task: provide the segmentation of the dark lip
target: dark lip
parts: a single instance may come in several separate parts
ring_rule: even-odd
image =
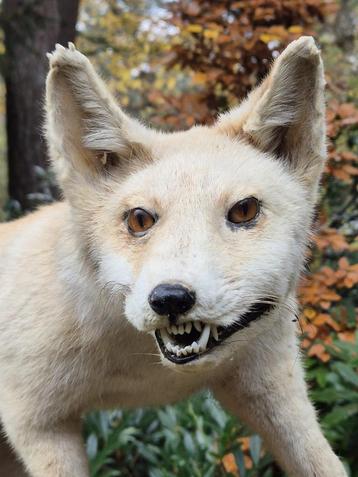
[[[201,357],[211,352],[216,347],[236,332],[241,330],[250,326],[250,323],[261,318],[261,317],[274,309],[276,305],[267,303],[257,303],[251,307],[251,309],[240,318],[240,321],[237,321],[230,325],[225,327],[218,326],[219,341],[215,341],[212,337],[210,337],[207,348],[204,352],[186,356],[178,357],[168,351],[164,344],[160,334],[160,330],[156,329],[155,334],[156,338],[162,353],[166,359],[176,364],[183,364],[197,360]]]

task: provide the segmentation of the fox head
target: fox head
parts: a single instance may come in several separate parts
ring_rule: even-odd
[[[124,297],[126,319],[137,329],[154,335],[166,363],[193,365],[199,362],[218,362],[244,342],[259,334],[277,318],[292,319],[291,304],[301,269],[320,177],[325,158],[324,93],[323,68],[319,52],[312,38],[304,37],[289,45],[274,63],[268,76],[238,107],[223,115],[212,127],[196,126],[186,131],[163,133],[148,128],[125,114],[117,104],[95,72],[89,61],[70,44],[68,49],[59,46],[50,57],[50,70],[47,81],[46,111],[47,115],[47,138],[52,162],[82,238],[82,246],[93,266],[94,283],[112,297]],[[229,339],[235,334],[246,339]]]

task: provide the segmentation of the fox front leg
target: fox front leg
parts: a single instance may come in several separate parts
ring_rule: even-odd
[[[12,445],[23,462],[30,477],[90,477],[87,459],[81,434],[79,423],[68,422],[46,429],[39,429],[26,425],[15,427],[14,425],[8,426],[5,425],[5,430]]]
[[[240,368],[230,372],[220,383],[214,386],[214,394],[221,403],[227,410],[236,415],[252,429],[263,437],[266,447],[270,450],[281,466],[290,477],[348,477],[342,464],[330,447],[321,430],[317,421],[314,408],[308,399],[307,392],[300,363],[292,361],[277,361],[270,364],[270,359],[262,360],[263,354],[256,353],[249,359],[240,363]]]

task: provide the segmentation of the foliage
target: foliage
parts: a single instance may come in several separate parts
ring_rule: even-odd
[[[331,140],[329,150],[329,160],[326,166],[320,216],[317,225],[317,234],[314,240],[316,246],[311,257],[311,274],[303,281],[301,289],[301,301],[303,308],[301,323],[303,334],[302,347],[307,350],[308,360],[308,376],[311,380],[312,396],[319,410],[327,437],[344,459],[352,475],[358,475],[358,461],[356,452],[352,447],[357,440],[358,418],[358,355],[357,324],[358,282],[357,199],[358,169],[357,165],[358,139],[358,109],[352,104],[332,101],[327,109],[328,134]]]
[[[304,34],[311,34],[314,22],[335,10],[337,5],[332,1],[311,0],[304,2],[297,0],[282,1],[276,0],[217,1],[214,3],[207,0],[172,2],[172,22],[180,32],[173,46],[168,62],[168,68],[178,64],[190,75],[193,82],[197,87],[180,96],[175,102],[167,100],[174,109],[172,114],[165,119],[175,126],[190,126],[196,122],[212,123],[216,114],[225,110],[230,106],[234,106],[253,86],[265,76],[272,61],[289,42]]]
[[[358,367],[358,331],[352,337],[352,341],[343,341],[334,337],[332,343],[326,346],[324,352],[329,358],[328,364],[316,359],[310,358],[306,361],[308,369],[307,375],[311,385],[311,396],[315,402],[319,412],[322,417],[321,422],[327,438],[336,449],[344,460],[353,477],[357,475],[358,459],[355,446],[358,438],[358,375],[356,371]]]
[[[77,44],[81,51],[88,55],[105,78],[111,90],[116,94],[120,94],[120,104],[133,114],[148,120],[153,116],[154,112],[150,97],[156,91],[166,92],[172,95],[181,77],[180,68],[166,69],[161,59],[169,50],[173,33],[165,22],[167,11],[161,7],[160,0],[148,2],[141,0],[136,0],[129,2],[117,0],[110,0],[102,1],[99,6],[97,0],[86,0],[83,4],[79,24],[80,33]]]
[[[156,410],[140,410],[134,413],[130,412],[116,411],[112,413],[99,412],[91,415],[86,421],[87,450],[90,457],[93,477],[127,476],[138,477],[145,475],[152,477],[220,477],[229,476],[236,472],[235,456],[241,471],[241,477],[251,477],[258,475],[265,477],[272,477],[270,456],[260,459],[262,452],[262,444],[259,436],[237,438],[247,433],[237,421],[225,413],[209,395],[201,395],[175,407],[169,406]]]

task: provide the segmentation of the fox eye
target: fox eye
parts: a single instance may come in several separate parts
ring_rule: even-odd
[[[237,224],[244,224],[250,222],[257,217],[260,208],[259,206],[259,202],[255,197],[250,197],[242,200],[233,205],[233,207],[229,210],[227,218],[230,223]]]
[[[152,214],[141,208],[134,208],[129,211],[127,218],[127,223],[129,231],[134,235],[139,236],[144,235],[146,231],[150,229],[154,224],[156,220]]]

